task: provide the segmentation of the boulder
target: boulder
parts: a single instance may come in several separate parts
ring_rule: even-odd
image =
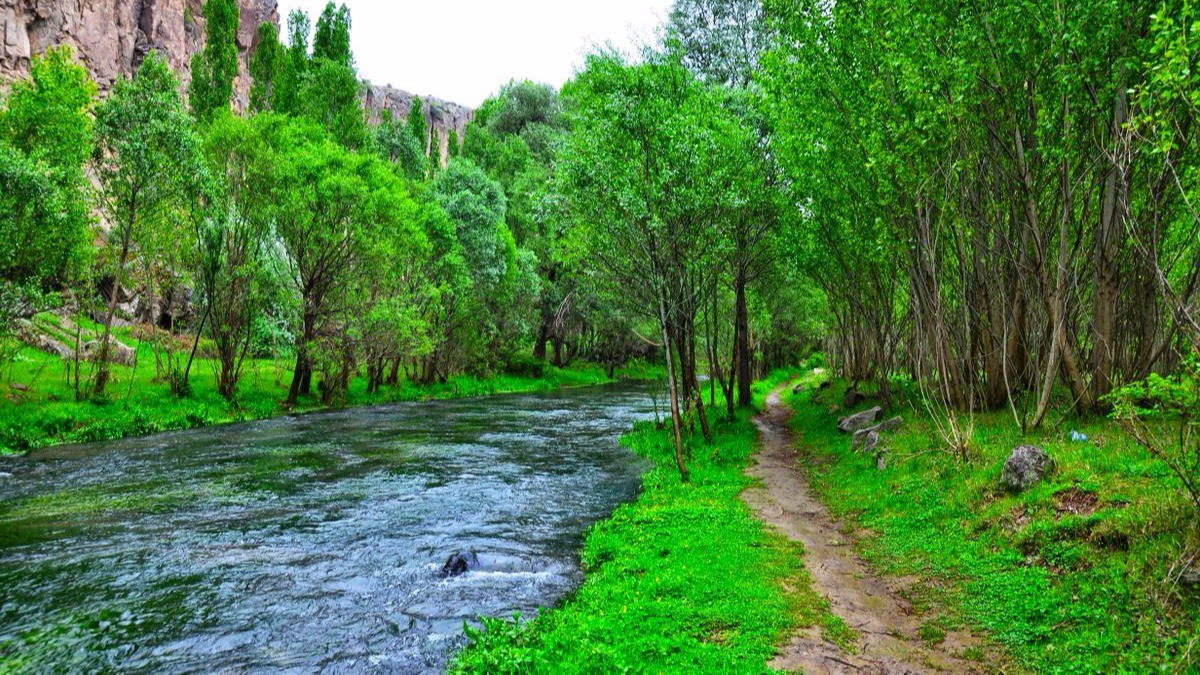
[[[62,342],[42,332],[31,322],[25,319],[20,319],[15,322],[15,333],[20,341],[43,352],[60,358],[64,360],[70,360],[74,358],[74,351]]]
[[[465,553],[457,552],[448,557],[440,572],[442,577],[451,577],[458,576],[463,574],[471,569],[478,567],[478,560],[476,554],[472,552]]]
[[[860,451],[867,452],[871,451],[877,445],[879,438],[879,434],[897,429],[903,424],[903,418],[899,415],[873,426],[865,428],[854,432],[851,449],[856,452]]]
[[[130,367],[136,364],[136,350],[122,343],[114,338],[110,338],[109,362]],[[97,339],[87,342],[82,346],[81,355],[88,360],[94,360],[99,356],[101,340]]]
[[[852,433],[875,425],[883,411],[881,407],[875,406],[873,408],[851,415],[838,419],[838,430],[843,433]]]
[[[845,393],[843,401],[843,406],[846,408],[853,408],[867,399],[866,395],[862,393],[855,388],[850,388]]]
[[[1018,492],[1028,489],[1054,470],[1055,466],[1054,460],[1042,449],[1031,445],[1022,445],[1015,448],[1004,464],[1001,476],[1001,483],[1010,490]]]

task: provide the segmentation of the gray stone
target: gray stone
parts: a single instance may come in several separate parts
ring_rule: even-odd
[[[131,367],[136,364],[136,350],[122,343],[114,338],[110,338],[110,347],[108,357],[108,362]],[[99,356],[101,340],[97,339],[88,342],[83,345],[81,351],[81,356],[88,360],[94,360]]]
[[[854,432],[851,449],[856,452],[860,451],[864,452],[868,452],[874,448],[877,444],[881,433],[892,431],[903,425],[903,418],[899,415],[873,426],[865,428]]]
[[[1042,449],[1031,445],[1021,445],[1016,448],[1005,462],[1001,476],[1001,483],[1008,489],[1018,492],[1028,489],[1054,470],[1055,466],[1054,460]]]
[[[852,433],[873,426],[882,414],[882,408],[878,406],[873,407],[873,408],[851,415],[838,419],[838,430],[843,433]]]

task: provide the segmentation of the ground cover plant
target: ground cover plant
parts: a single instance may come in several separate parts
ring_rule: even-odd
[[[1007,648],[1018,662],[1036,672],[1186,671],[1196,663],[1193,648],[1200,630],[1196,588],[1179,574],[1194,555],[1197,534],[1194,510],[1172,471],[1111,420],[1063,418],[1053,426],[1022,436],[1010,417],[998,412],[974,415],[966,460],[956,459],[921,406],[897,408],[906,419],[905,427],[885,437],[887,464],[881,471],[875,457],[851,451],[851,438],[836,431],[837,410],[848,383],[839,381],[827,389],[812,388],[784,398],[796,409],[792,422],[803,467],[829,508],[853,526],[862,555],[879,571],[913,580],[909,598],[918,608],[941,605],[949,612],[927,629],[931,640],[961,624],[983,629]],[[1057,470],[1041,483],[1018,495],[1000,486],[1001,468],[1012,449],[1023,442],[1043,447],[1057,463]]]

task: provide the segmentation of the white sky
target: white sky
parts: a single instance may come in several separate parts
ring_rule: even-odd
[[[615,47],[632,52],[640,44],[653,42],[656,28],[665,22],[672,0],[341,0],[349,7],[352,21],[351,44],[360,76],[378,85],[389,84],[418,95],[429,95],[475,108],[511,79],[528,79],[560,86],[581,66],[590,46],[611,42]],[[314,27],[326,0],[279,0],[281,35],[286,33],[287,14],[294,9],[307,10]]]

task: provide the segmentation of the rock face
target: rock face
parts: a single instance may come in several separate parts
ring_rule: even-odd
[[[1045,451],[1035,446],[1027,445],[1021,445],[1016,448],[1005,462],[1001,476],[1001,482],[1008,489],[1018,492],[1027,489],[1038,482],[1047,474],[1054,470],[1055,464]]]
[[[426,139],[426,155],[433,151],[438,152],[443,166],[448,160],[449,139],[451,131],[456,133],[460,143],[464,140],[466,127],[474,118],[474,110],[454,103],[444,101],[433,97],[422,96],[422,111],[430,137]],[[388,86],[368,85],[365,92],[363,104],[368,116],[368,123],[374,125],[379,123],[382,111],[391,110],[394,120],[406,121],[417,95]]]
[[[839,419],[838,424],[838,430],[843,433],[852,433],[873,426],[881,416],[883,411],[881,407],[875,406],[873,408]]]
[[[132,75],[150,49],[160,51],[186,83],[190,78],[190,66],[192,55],[203,47],[204,33],[203,0],[3,0],[0,4],[0,79],[7,80],[27,74],[33,57],[58,44],[71,44],[98,84],[102,94],[107,92],[119,77]],[[238,38],[240,71],[235,83],[235,108],[246,109],[249,88],[248,63],[257,38],[257,28],[264,21],[278,22],[277,0],[237,0],[242,15]]]

